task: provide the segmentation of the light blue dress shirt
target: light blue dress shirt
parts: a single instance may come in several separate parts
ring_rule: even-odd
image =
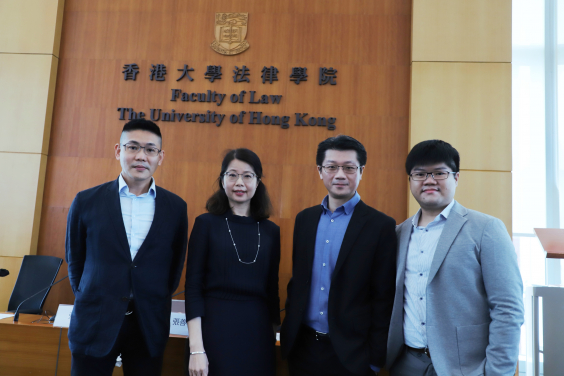
[[[445,225],[446,221],[455,201],[453,200],[434,220],[425,227],[418,226],[419,219],[421,214],[421,208],[412,219],[412,231],[408,248],[405,271],[404,306],[404,320],[403,324],[405,345],[415,348],[424,348],[428,347],[426,331],[426,290],[430,267],[432,262],[439,239]]]
[[[323,210],[319,220],[316,237],[315,250],[312,271],[311,286],[306,316],[304,320],[304,324],[320,332],[329,333],[328,314],[328,303],[332,274],[334,270],[344,236],[353,213],[356,206],[360,200],[360,194],[356,193],[352,198],[333,212],[328,209],[328,195],[323,199],[322,204]]]
[[[122,215],[128,242],[130,247],[131,259],[133,260],[146,237],[152,224],[155,211],[156,188],[154,179],[152,179],[152,183],[147,193],[137,196],[130,192],[126,182],[120,173],[118,181],[119,185],[119,193]]]

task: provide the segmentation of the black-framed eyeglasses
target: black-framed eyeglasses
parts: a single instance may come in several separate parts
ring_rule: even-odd
[[[412,180],[417,181],[423,181],[427,179],[430,175],[434,180],[444,180],[448,179],[450,173],[454,173],[456,172],[444,171],[437,171],[433,172],[417,172],[410,174],[409,175]]]
[[[358,166],[350,166],[344,165],[346,166],[331,165],[328,165],[324,166],[320,166],[325,172],[329,174],[333,174],[338,172],[339,168],[341,168],[345,174],[355,174],[359,168]]]
[[[142,146],[138,144],[130,143],[125,144],[121,145],[124,146],[127,153],[133,154],[137,154],[141,148],[144,152],[147,156],[152,157],[157,156],[162,150],[157,148],[153,146]]]
[[[260,180],[256,174],[252,173],[246,173],[240,174],[230,171],[223,174],[227,181],[231,182],[235,182],[241,177],[244,183],[249,183],[253,182],[256,177],[259,181]]]

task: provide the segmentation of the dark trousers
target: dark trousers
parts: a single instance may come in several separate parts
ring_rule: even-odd
[[[294,345],[288,357],[289,370],[290,376],[366,376],[374,373],[369,370],[363,375],[351,373],[339,360],[337,355],[333,348],[330,339],[316,338],[315,334],[305,330],[301,329]]]
[[[401,355],[394,363],[389,372],[391,376],[435,376],[437,375],[434,369],[431,359],[423,353],[413,351],[407,348],[405,348]]]
[[[163,356],[151,357],[148,350],[135,313],[134,311],[131,315],[126,315],[123,323],[115,343],[109,354],[103,357],[94,357],[82,354],[72,353],[71,376],[111,376],[114,370],[117,356],[121,353],[123,372],[125,376],[157,376],[161,375]]]

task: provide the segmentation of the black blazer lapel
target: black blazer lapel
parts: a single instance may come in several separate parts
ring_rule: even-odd
[[[361,200],[356,206],[344,236],[335,267],[332,279],[338,273],[350,251],[351,251],[354,244],[368,218],[366,215],[368,213],[366,204]]]
[[[300,223],[300,226],[304,226],[302,232],[306,236],[305,241],[305,249],[307,253],[306,257],[307,265],[307,269],[311,275],[315,250],[316,239],[317,231],[318,226],[320,217],[323,209],[321,205],[313,207],[311,211],[306,212],[303,221],[305,223]]]
[[[121,205],[119,195],[119,186],[117,178],[113,183],[109,184],[106,193],[105,201],[108,212],[108,216],[110,219],[116,232],[116,235],[120,244],[121,244],[122,248],[127,254],[130,259],[131,259],[130,247],[128,242],[121,209]]]
[[[136,259],[141,256],[145,253],[144,251],[147,247],[147,245],[152,238],[157,237],[159,229],[162,224],[166,219],[166,213],[170,213],[168,197],[166,197],[166,192],[161,188],[156,186],[155,211],[152,223],[146,237],[138,251],[137,255],[135,257]]]

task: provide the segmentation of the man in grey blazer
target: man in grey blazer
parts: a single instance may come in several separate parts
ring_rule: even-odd
[[[416,215],[397,226],[398,248],[396,291],[388,341],[387,366],[392,376],[407,375],[445,376],[514,375],[517,364],[520,329],[524,319],[522,282],[513,245],[504,225],[499,219],[465,208],[453,199],[459,178],[459,153],[449,144],[438,139],[418,143],[407,156],[406,166],[411,192],[421,207]]]

